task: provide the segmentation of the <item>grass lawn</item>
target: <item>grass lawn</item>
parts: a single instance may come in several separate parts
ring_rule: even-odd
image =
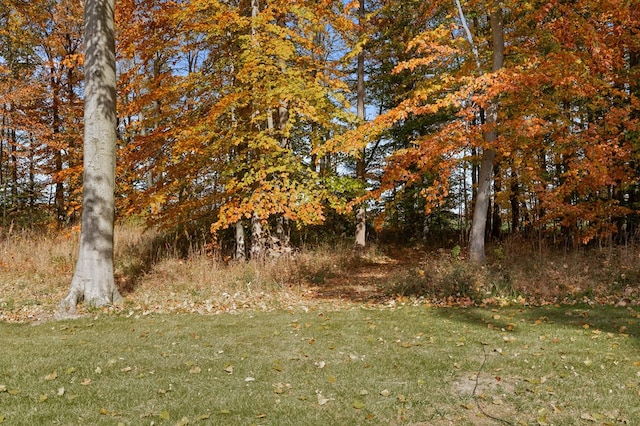
[[[64,425],[170,425],[183,424],[292,425],[422,424],[428,425],[555,424],[640,424],[640,322],[637,307],[584,307],[431,308],[423,306],[406,306],[325,310],[319,305],[309,310],[260,312],[249,311],[220,315],[175,314],[119,315],[97,313],[95,317],[36,324],[0,324],[0,420],[7,425],[59,424]]]

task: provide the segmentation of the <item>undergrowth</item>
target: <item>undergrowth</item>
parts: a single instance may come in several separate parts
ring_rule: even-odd
[[[508,242],[487,248],[488,260],[484,266],[469,264],[461,248],[428,250],[420,247],[371,247],[365,252],[355,252],[349,243],[320,245],[296,251],[291,255],[262,262],[221,261],[198,245],[190,245],[187,250],[177,240],[130,225],[121,225],[116,228],[115,280],[126,299],[125,309],[136,311],[216,313],[244,309],[273,310],[322,303],[354,303],[384,304],[394,300],[449,306],[569,303],[635,304],[638,299],[640,270],[637,260],[640,251],[634,246],[561,252],[552,250],[540,251],[523,244]],[[0,320],[28,321],[49,317],[67,290],[72,277],[78,245],[79,231],[73,229],[60,232],[19,231],[4,236],[0,241]]]

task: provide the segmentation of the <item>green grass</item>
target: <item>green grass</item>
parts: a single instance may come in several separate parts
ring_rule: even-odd
[[[399,424],[459,425],[498,424],[485,414],[516,424],[640,424],[640,366],[638,313],[630,308],[598,307],[559,307],[483,309],[438,309],[421,306],[402,306],[391,308],[330,310],[255,312],[207,316],[190,314],[131,316],[102,315],[69,321],[28,324],[0,324],[0,417],[6,425],[59,424],[63,425],[216,424],[260,425]]]

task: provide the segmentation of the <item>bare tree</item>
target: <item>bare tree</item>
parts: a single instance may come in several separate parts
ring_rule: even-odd
[[[58,315],[74,314],[78,302],[84,300],[86,304],[93,306],[107,305],[118,301],[121,297],[114,283],[113,259],[115,198],[116,90],[114,23],[114,0],[86,0],[84,17],[85,21],[85,94],[84,117],[84,160],[82,217],[79,253],[74,274],[69,293],[60,303]]]

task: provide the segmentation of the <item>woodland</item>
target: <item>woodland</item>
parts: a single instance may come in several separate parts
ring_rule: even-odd
[[[115,221],[139,223],[182,242],[175,246],[186,254],[195,246],[210,257],[226,262],[286,257],[306,246],[348,240],[359,252],[374,242],[379,247],[418,245],[451,250],[455,258],[483,265],[486,245],[518,240],[512,247],[554,248],[565,252],[633,246],[637,241],[640,221],[640,8],[636,0],[575,1],[261,0],[119,0],[115,2],[116,134]],[[79,228],[82,213],[85,65],[83,3],[75,0],[5,0],[0,7],[0,223],[8,235],[16,228],[63,232]]]

